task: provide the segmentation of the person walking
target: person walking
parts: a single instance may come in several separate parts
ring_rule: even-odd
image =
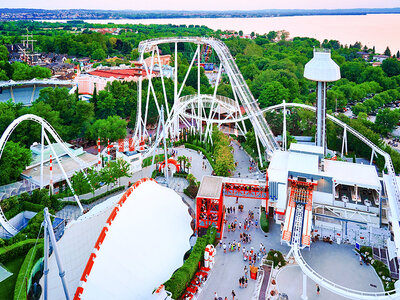
[[[317,295],[320,295],[320,288],[318,284],[316,284]]]
[[[223,247],[224,253],[226,253],[226,249],[227,247],[225,243],[223,243]]]
[[[236,294],[234,290],[232,290],[232,300],[235,300]]]
[[[218,296],[216,291],[214,294],[214,300],[218,300]]]

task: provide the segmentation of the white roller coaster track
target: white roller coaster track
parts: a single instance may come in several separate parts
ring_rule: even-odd
[[[296,261],[305,275],[321,286],[336,294],[350,299],[361,300],[379,300],[400,299],[400,295],[393,290],[388,292],[365,292],[352,289],[342,286],[331,281],[325,278],[321,275],[312,269],[304,259],[301,254],[300,249],[298,244],[295,244],[292,246],[294,257]]]
[[[256,133],[265,149],[270,153],[280,148],[268,124],[260,112],[260,108],[255,100],[226,45],[222,41],[213,38],[199,37],[175,37],[171,38],[164,38],[148,40],[140,42],[139,47],[139,52],[142,59],[144,53],[156,50],[159,44],[172,43],[192,43],[200,45],[203,44],[209,45],[215,51],[229,78],[232,86],[243,106],[253,126]],[[142,119],[138,116],[137,121]],[[140,121],[137,126],[141,126]]]
[[[12,133],[15,129],[21,122],[29,120],[37,123],[43,126],[43,128],[47,130],[55,140],[72,159],[78,163],[81,169],[88,167],[86,163],[71,152],[69,148],[65,146],[65,144],[61,138],[51,125],[44,119],[38,116],[31,114],[27,114],[19,117],[12,122],[6,129],[0,138],[0,160],[4,149],[5,145]],[[13,236],[17,234],[18,230],[13,227],[8,221],[5,217],[3,212],[0,207],[0,224],[9,234]],[[79,207],[83,210],[80,202],[77,196],[75,194],[75,199],[77,200]]]

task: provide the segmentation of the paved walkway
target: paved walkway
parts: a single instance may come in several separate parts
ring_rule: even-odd
[[[239,288],[238,279],[244,275],[244,266],[250,267],[248,262],[244,262],[242,253],[237,251],[224,253],[222,249],[217,246],[216,263],[206,284],[202,291],[197,298],[200,300],[212,300],[215,291],[223,300],[225,296],[232,300],[231,291],[234,289],[239,300],[244,300],[251,299],[255,286],[256,280],[249,279],[247,288]],[[289,247],[280,244],[280,225],[271,224],[269,233],[265,233],[259,228],[252,227],[249,231],[245,232],[250,234],[252,238],[252,243],[242,245],[249,250],[251,246],[258,252],[261,242],[265,246],[266,250],[275,249],[287,254]],[[249,209],[253,211],[255,219],[259,219],[259,207],[261,200],[239,198],[239,203],[236,205],[236,198],[232,197],[224,197],[224,202],[226,207],[235,206],[236,213],[227,216],[227,222],[233,222],[236,216],[238,222],[243,222],[248,216]],[[225,229],[222,241],[227,244],[240,239],[240,232],[244,232],[242,227],[242,230],[237,229],[236,232],[229,232]],[[238,205],[243,203],[244,207],[244,212],[238,212]]]

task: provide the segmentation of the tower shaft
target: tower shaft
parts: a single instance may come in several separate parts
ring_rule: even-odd
[[[317,81],[317,85],[316,94],[317,94],[316,113],[316,135],[315,139],[316,143],[316,146],[321,146],[324,150],[324,154],[326,151],[326,98],[327,86],[326,82]]]

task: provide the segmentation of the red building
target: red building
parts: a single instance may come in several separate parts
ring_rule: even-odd
[[[196,230],[199,237],[206,233],[206,231],[209,226],[213,226],[217,228],[217,239],[220,239],[222,237],[223,229],[224,211],[225,211],[223,203],[223,186],[222,177],[204,176],[199,189],[196,200]]]

